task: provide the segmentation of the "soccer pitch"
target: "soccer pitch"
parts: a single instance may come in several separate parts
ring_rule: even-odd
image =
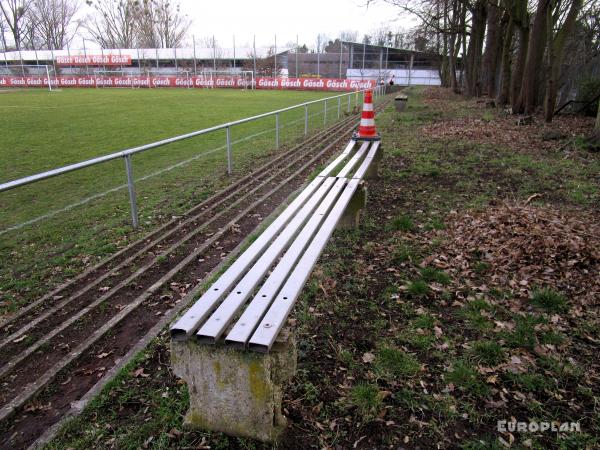
[[[220,89],[65,89],[60,91],[32,90],[5,91],[0,93],[0,127],[3,131],[0,143],[0,183],[53,168],[208,127],[304,102],[334,95],[330,93],[299,91],[251,91]]]
[[[132,157],[141,225],[139,230],[132,231],[124,163],[122,158],[9,191],[0,193],[0,257],[0,294],[5,294],[6,300],[0,302],[0,309],[13,309],[36,294],[39,288],[78,273],[89,260],[112,253],[122,244],[197,203],[228,183],[225,130],[221,130],[136,154]],[[299,91],[252,91],[217,89],[65,89],[60,91],[26,90],[0,92],[0,182],[5,182],[80,161],[305,102],[335,95],[331,93]],[[264,157],[275,148],[275,116],[235,126],[231,132],[234,175],[244,174],[259,157]],[[280,145],[285,145],[304,134],[304,107],[280,114]],[[324,108],[322,102],[309,107],[309,129],[324,127]],[[328,102],[326,123],[334,123],[338,113],[338,99]],[[347,104],[344,98],[342,111]]]

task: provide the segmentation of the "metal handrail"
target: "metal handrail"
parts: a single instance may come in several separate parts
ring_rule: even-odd
[[[6,191],[75,171],[120,158],[124,158],[128,180],[133,226],[138,227],[136,196],[133,181],[131,156],[144,151],[216,131],[225,129],[227,136],[228,172],[231,173],[231,150],[230,131],[231,127],[271,116],[276,116],[276,148],[279,142],[278,130],[279,126],[279,114],[299,108],[305,108],[305,121],[307,121],[308,105],[325,102],[325,113],[328,100],[364,93],[368,89],[363,89],[345,93],[321,99],[310,101],[273,111],[241,119],[154,142],[72,164],[7,182],[0,184],[0,192]],[[376,97],[382,86],[378,86],[374,88]],[[308,130],[307,123],[305,123],[305,135]],[[338,101],[338,118],[340,107],[340,101]]]

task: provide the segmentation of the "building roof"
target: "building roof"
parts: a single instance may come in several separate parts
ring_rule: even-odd
[[[215,53],[212,48],[188,47],[183,48],[140,49],[99,49],[91,48],[84,51],[83,49],[57,50],[28,50],[4,52],[0,58],[0,62],[4,61],[18,61],[22,60],[31,61],[40,60],[49,61],[59,56],[111,55],[128,56],[135,60],[140,59],[154,60],[158,58],[160,60],[179,59],[193,59],[195,54],[196,59],[201,60],[224,59],[234,59],[234,48],[217,48]],[[253,47],[235,47],[235,60],[246,60],[251,59],[254,52]],[[256,54],[258,58],[264,58],[268,56],[270,47],[256,47]],[[290,50],[285,48],[280,50],[278,48],[277,54],[282,55]]]

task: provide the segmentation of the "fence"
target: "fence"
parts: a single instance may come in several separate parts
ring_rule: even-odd
[[[307,102],[281,109],[139,146],[0,184],[0,193],[22,189],[28,185],[35,184],[71,173],[77,173],[94,166],[108,166],[105,174],[95,174],[82,176],[56,187],[66,204],[47,213],[25,220],[25,211],[14,214],[15,218],[24,217],[19,223],[3,224],[8,226],[0,231],[0,235],[22,228],[127,188],[132,226],[139,227],[138,196],[135,184],[182,168],[201,158],[213,158],[204,168],[214,172],[220,163],[225,164],[227,174],[231,174],[234,166],[234,146],[244,144],[249,150],[242,155],[239,162],[251,160],[260,151],[251,149],[278,148],[286,141],[308,134],[309,130],[322,127],[342,117],[344,111],[349,112],[353,106],[362,105],[362,90]],[[37,191],[30,191],[21,196],[12,196],[12,200],[0,202],[6,211],[10,205],[44,205],[43,194],[52,191],[51,186]],[[171,151],[161,154],[154,153],[156,158],[147,158],[142,166],[147,173],[135,180],[133,157],[149,150],[168,146]],[[119,169],[113,164],[120,159],[124,160],[124,170],[127,184],[115,186],[102,192],[85,190],[85,185],[97,183],[95,190],[100,186],[106,186],[115,180],[114,173]],[[176,147],[180,143],[200,136],[204,137],[204,152],[196,152],[197,146]],[[377,86],[374,90],[375,100],[385,94],[386,86]],[[197,176],[197,172],[191,171],[187,178]],[[182,156],[180,161],[173,161],[176,154]],[[235,139],[233,134],[244,136]],[[265,120],[272,123],[265,127]],[[226,158],[218,158],[223,152]],[[75,200],[78,195],[86,197]],[[80,194],[87,192],[87,197]]]
[[[4,51],[0,56],[0,66],[18,73],[22,65],[52,65],[56,74],[64,76],[93,75],[95,70],[118,70],[125,75],[138,76],[162,76],[173,72],[197,75],[207,70],[230,72],[237,75],[244,71],[253,71],[256,77],[333,78],[342,79],[351,77],[346,73],[350,70],[371,71],[369,77],[379,81],[383,72],[403,69],[436,71],[439,67],[439,55],[420,51],[336,40],[311,50],[300,47],[298,43],[278,48],[276,35],[274,41],[268,46],[236,45],[234,38],[233,47],[220,47],[213,38],[211,45],[197,45],[194,38],[191,47],[146,49],[140,48],[123,48],[105,49],[86,46],[87,39],[83,39],[83,47],[77,48],[24,50]]]

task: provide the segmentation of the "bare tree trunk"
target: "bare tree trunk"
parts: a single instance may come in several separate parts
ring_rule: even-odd
[[[546,41],[546,34],[547,30],[546,19],[546,15],[552,0],[539,0],[532,28],[527,51],[527,58],[519,98],[516,104],[513,108],[513,113],[523,113],[530,114],[534,112],[538,102],[538,89]]]
[[[486,18],[486,5],[484,0],[477,0],[472,11],[472,23],[471,32],[467,54],[467,64],[466,68],[467,78],[467,96],[480,96],[481,87],[480,72],[483,43],[485,34]]]
[[[447,87],[451,86],[450,69],[451,63],[449,53],[448,34],[448,0],[444,0],[443,9],[443,31],[442,36],[443,48],[442,55],[441,76],[442,86]]]
[[[497,104],[500,105],[504,105],[509,102],[510,96],[511,77],[512,53],[512,48],[514,29],[514,19],[508,12],[504,15],[509,19],[503,31],[504,36],[501,60],[501,70],[500,83],[498,91]]]
[[[600,142],[600,101],[599,104],[596,121],[595,120],[594,135],[595,139]]]
[[[4,22],[1,16],[0,19],[0,38],[2,42],[3,46],[2,48],[5,53],[7,50],[7,44],[5,34]]]
[[[466,38],[467,40],[466,23],[466,18],[467,8],[466,4],[462,3],[461,2],[460,25],[460,33],[459,37],[460,41],[459,47],[462,47],[462,59],[460,75],[460,83],[461,87],[465,87],[466,79],[466,68],[467,64],[466,59],[467,51]]]
[[[490,0],[488,5],[487,26],[487,36],[483,61],[483,79],[484,89],[489,97],[495,97],[498,48],[499,48],[498,42],[501,38],[500,31],[500,11],[497,0]]]
[[[527,51],[529,40],[529,27],[518,26],[519,46],[515,65],[511,81],[511,90],[510,101],[513,111],[515,111],[521,89],[522,81],[527,55]]]
[[[572,33],[578,16],[582,6],[582,0],[573,0],[570,8],[562,27],[558,30],[555,37],[552,36],[552,28],[553,22],[551,9],[548,13],[549,22],[548,33],[549,37],[548,42],[549,67],[546,88],[545,106],[544,114],[546,122],[551,122],[556,104],[556,99],[561,70],[564,57],[564,50],[567,39]]]

